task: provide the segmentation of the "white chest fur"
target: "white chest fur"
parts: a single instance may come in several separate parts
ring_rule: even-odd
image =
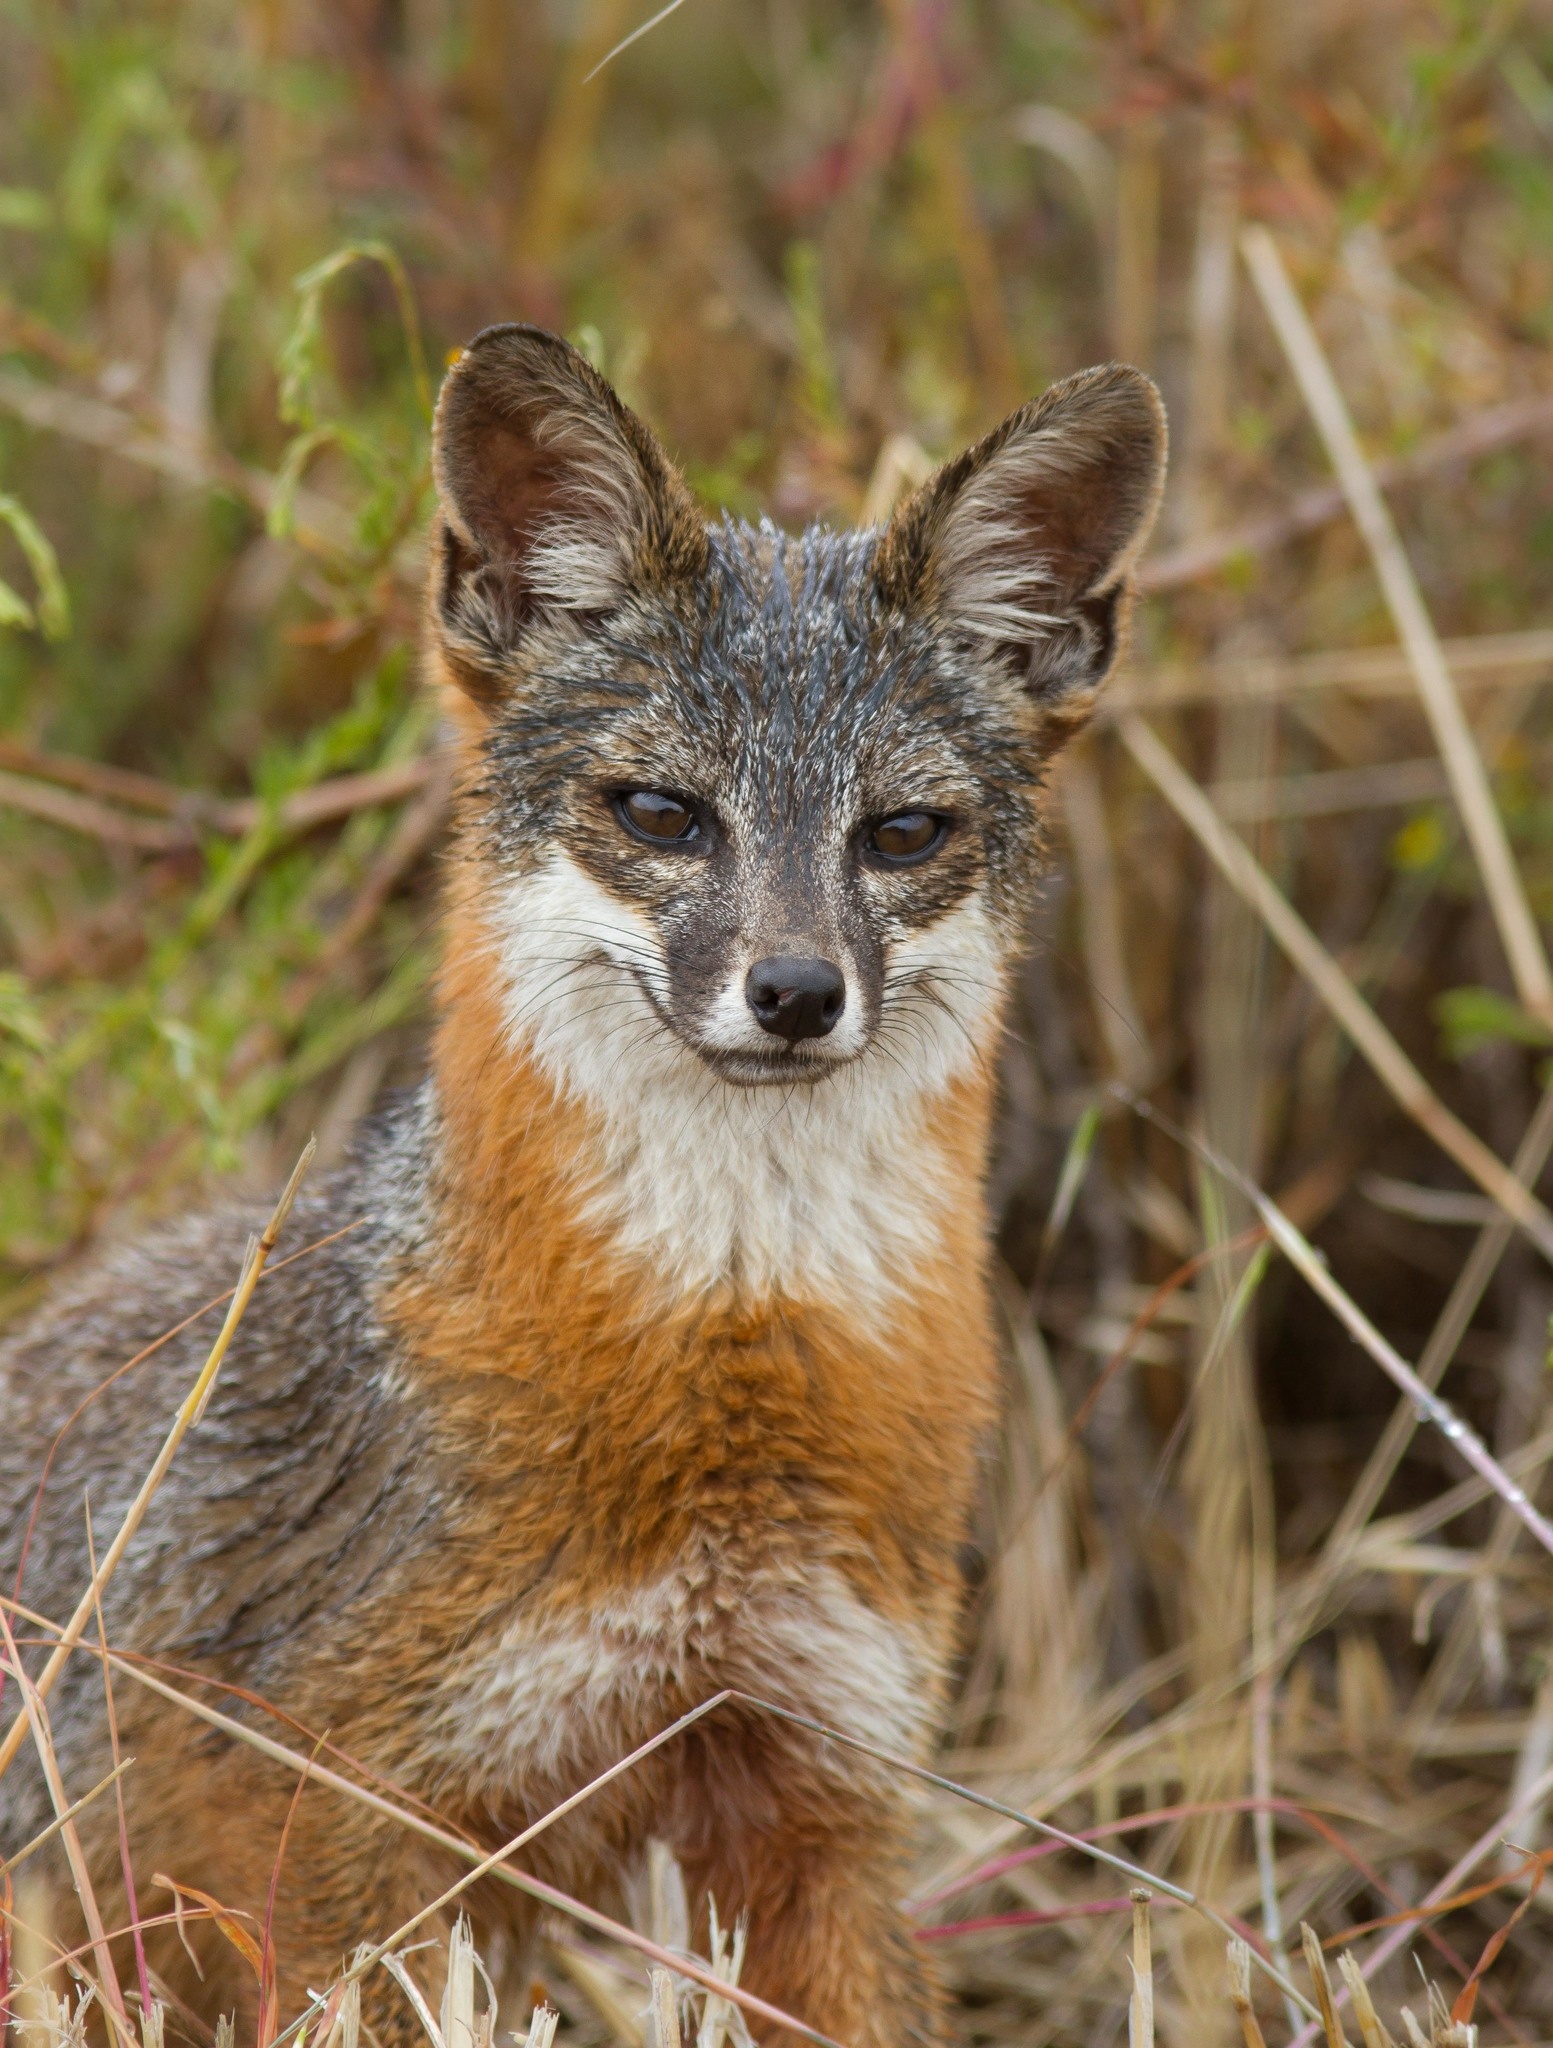
[[[495,1641],[461,1659],[440,1718],[438,1753],[459,1763],[473,1790],[496,1795],[514,1788],[565,1785],[620,1758],[683,1711],[728,1687],[793,1708],[893,1753],[915,1753],[936,1704],[938,1670],[918,1636],[868,1610],[832,1567],[724,1582],[708,1559],[700,1558],[642,1589],[601,1602],[582,1615],[520,1617]]]
[[[987,1054],[997,1008],[1001,966],[990,922],[974,898],[890,959],[879,1037],[859,1058],[810,1088],[741,1089],[722,1081],[660,1022],[639,983],[663,972],[656,936],[642,917],[610,895],[563,854],[512,887],[493,913],[511,1031],[557,1084],[598,1115],[599,1145],[587,1168],[586,1202],[625,1250],[647,1259],[671,1286],[697,1291],[733,1280],[757,1296],[777,1292],[879,1303],[910,1277],[913,1266],[936,1242],[949,1204],[970,1199],[935,1135],[935,1113],[950,1082]],[[925,968],[941,977],[932,1000],[914,1000],[912,991]]]

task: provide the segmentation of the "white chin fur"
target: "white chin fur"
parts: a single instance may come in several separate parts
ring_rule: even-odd
[[[507,890],[491,914],[503,969],[509,1029],[556,1085],[586,1104],[599,1120],[599,1151],[580,1167],[590,1214],[680,1291],[732,1285],[749,1294],[834,1298],[839,1287],[874,1300],[893,1291],[938,1238],[946,1205],[968,1198],[934,1137],[934,1105],[948,1085],[990,1052],[1001,982],[1001,952],[983,905],[976,896],[890,955],[876,1042],[862,1049],[855,1005],[821,1046],[843,1058],[816,1084],[752,1089],[722,1079],[659,1019],[637,979],[661,990],[665,971],[653,928],[561,852]],[[733,1009],[733,980],[706,1021],[709,1038],[730,1051],[768,1052],[771,1040]],[[914,975],[934,974],[934,994],[912,987]]]

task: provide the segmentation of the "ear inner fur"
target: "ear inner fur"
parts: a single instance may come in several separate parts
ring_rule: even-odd
[[[1163,485],[1166,423],[1157,393],[1147,377],[1123,365],[1111,365],[1069,378],[1009,417],[979,443],[943,467],[898,511],[881,538],[875,573],[882,599],[900,610],[927,606],[951,629],[1030,689],[1058,724],[1081,714],[1116,658],[1125,624],[1128,574],[1148,536]]]
[[[688,490],[656,439],[578,352],[555,336],[517,324],[488,328],[462,352],[442,386],[434,429],[433,466],[441,502],[430,610],[430,627],[455,678],[478,699],[496,696],[525,631],[539,618],[607,613],[638,589],[658,591],[693,580],[706,561],[706,531]]]

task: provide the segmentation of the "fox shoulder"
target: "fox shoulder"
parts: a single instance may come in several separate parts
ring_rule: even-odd
[[[231,1344],[202,1419],[184,1443],[111,1587],[108,1605],[122,1616],[153,1602],[188,1648],[215,1647],[241,1612],[253,1624],[253,1559],[265,1556],[266,1600],[300,1608],[345,1590],[313,1569],[345,1532],[393,1501],[392,1471],[411,1466],[407,1410],[388,1393],[394,1351],[375,1308],[377,1291],[396,1255],[370,1176],[355,1165],[332,1175],[300,1199]],[[153,1460],[218,1331],[250,1238],[266,1221],[263,1207],[229,1199],[104,1253],[0,1345],[0,1571],[9,1583],[26,1549],[25,1588],[30,1603],[47,1612],[73,1607],[87,1572],[86,1497],[99,1547],[117,1525]],[[353,1574],[373,1568],[366,1555],[351,1558]]]

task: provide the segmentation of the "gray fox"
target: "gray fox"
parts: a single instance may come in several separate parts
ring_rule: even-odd
[[[436,1025],[425,1084],[368,1121],[349,1160],[302,1195],[281,1252],[356,1227],[261,1284],[214,1390],[105,1596],[109,1642],[221,1681],[227,1710],[267,1725],[258,1698],[492,1847],[720,1687],[774,1700],[894,1752],[926,1756],[956,1641],[960,1553],[996,1402],[983,1183],[1004,993],[1040,860],[1042,782],[1114,662],[1164,470],[1165,422],[1153,385],[1128,367],[1095,368],[1055,386],[932,476],[882,529],[841,533],[705,520],[659,443],[576,351],[540,330],[509,324],[482,332],[450,367],[437,408],[427,655],[447,702],[457,782]],[[945,2020],[933,1974],[897,1903],[912,1830],[907,1789],[871,1759],[731,1702],[539,1838],[522,1860],[537,1876],[603,1903],[653,1837],[671,1845],[695,1898],[749,1918],[746,1987],[852,2048],[939,2041]],[[103,1257],[0,1352],[0,1562],[9,1583],[48,1446],[81,1398],[161,1330],[225,1286],[252,1215],[232,1202]],[[127,1683],[116,1687],[134,1868],[196,1887],[260,1921],[295,1778]],[[455,1861],[363,1806],[310,1786],[295,1810],[274,1928],[287,2010],[460,1873]],[[88,1580],[83,1493],[99,1531],[115,1528],[208,1341],[196,1327],[101,1395],[63,1437],[22,1582],[26,1605],[62,1620]],[[64,1777],[77,1792],[101,1775],[107,1738],[100,1662],[78,1652],[51,1700]],[[190,1923],[203,1982],[173,1939],[153,1950],[166,1981],[206,2019],[253,1999],[212,1927]],[[0,1782],[0,1856],[50,1818],[26,1752]],[[416,2031],[403,1993],[379,1970],[368,1983],[367,2023],[384,2044]],[[111,1800],[80,1823],[106,1897],[119,1881]],[[506,1890],[476,1895],[493,1940],[527,1936]]]

